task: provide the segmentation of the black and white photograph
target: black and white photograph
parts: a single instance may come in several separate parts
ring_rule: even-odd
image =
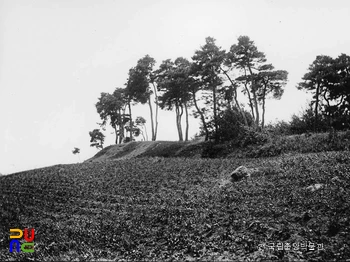
[[[0,261],[313,261],[350,261],[350,0],[81,0],[0,0]]]

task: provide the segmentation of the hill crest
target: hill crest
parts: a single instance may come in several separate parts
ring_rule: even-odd
[[[198,157],[198,159],[201,155],[202,145],[203,141],[188,141],[184,142],[174,141],[146,141],[138,142],[134,141],[128,143],[115,145],[111,145],[99,151],[96,155],[89,159],[83,162],[101,162],[120,159],[128,159],[136,157]]]

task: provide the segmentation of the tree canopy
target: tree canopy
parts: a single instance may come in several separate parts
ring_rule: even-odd
[[[220,140],[222,136],[218,135],[220,126],[223,122],[228,127],[227,116],[233,113],[242,115],[233,119],[240,119],[239,123],[247,126],[251,124],[250,117],[244,109],[244,105],[239,101],[238,94],[239,89],[248,99],[248,105],[256,128],[264,128],[265,120],[266,102],[268,98],[280,99],[283,95],[288,76],[288,72],[284,70],[276,70],[272,64],[268,64],[265,54],[259,51],[254,42],[247,36],[240,36],[227,52],[216,44],[216,39],[212,37],[205,38],[205,43],[196,50],[190,60],[180,56],[174,60],[166,59],[156,68],[156,60],[148,55],[138,60],[135,66],[129,69],[128,78],[124,88],[117,88],[113,94],[102,93],[96,107],[102,121],[101,126],[104,127],[108,121],[115,131],[117,144],[123,141],[132,141],[134,136],[141,134],[146,138],[141,130],[145,128],[145,122],[135,122],[132,115],[132,106],[139,104],[148,104],[150,113],[151,137],[153,141],[157,139],[158,121],[158,108],[175,111],[176,125],[178,131],[179,141],[188,140],[189,120],[189,109],[193,108],[192,115],[200,118],[202,130],[206,140],[211,139]],[[186,126],[184,132],[182,127],[183,115],[185,115]],[[328,95],[342,97],[335,90]],[[129,132],[129,138],[125,137],[125,132]],[[232,111],[226,113],[227,109]]]
[[[98,149],[103,149],[104,139],[105,137],[103,133],[98,129],[94,129],[94,130],[89,132],[90,138],[91,136],[90,143],[91,143],[90,146],[92,147],[96,147]]]
[[[314,123],[314,129],[316,132],[318,128],[319,110],[322,110],[322,113],[326,115],[331,123],[333,125],[340,129],[350,126],[349,122],[350,112],[350,57],[344,54],[341,54],[335,59],[329,56],[321,55],[316,57],[312,64],[309,66],[308,71],[303,77],[301,82],[296,86],[300,90],[305,90],[311,92],[313,96],[312,104],[314,105],[315,122]]]

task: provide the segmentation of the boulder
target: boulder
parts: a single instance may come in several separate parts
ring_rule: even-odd
[[[240,166],[234,170],[230,175],[231,179],[231,181],[236,182],[243,179],[243,178],[247,179],[251,177],[252,172],[253,174],[254,169],[248,169],[248,168],[244,166]]]
[[[165,159],[163,157],[159,157],[155,156],[157,157],[152,157],[152,163],[159,163],[163,161]]]
[[[336,183],[340,183],[344,182],[340,179],[338,178],[340,177],[336,176],[332,178],[331,181],[331,182]]]
[[[322,184],[313,184],[315,185],[311,185],[305,188],[307,190],[311,192],[317,191],[318,190],[324,187],[324,185]]]

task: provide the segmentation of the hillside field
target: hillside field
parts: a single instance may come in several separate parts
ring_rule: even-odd
[[[112,161],[87,161],[81,164],[59,165],[27,171],[0,177],[0,261],[91,261],[138,261],[142,260],[163,261],[241,261],[245,260],[324,261],[337,261],[350,259],[350,151],[287,154],[266,158],[242,158],[214,159],[148,156],[142,157],[142,153]],[[9,253],[9,228],[35,228],[34,253]],[[264,169],[265,171],[247,181],[230,182],[228,174],[240,165]],[[322,184],[321,188],[312,192],[305,188],[314,184]]]

